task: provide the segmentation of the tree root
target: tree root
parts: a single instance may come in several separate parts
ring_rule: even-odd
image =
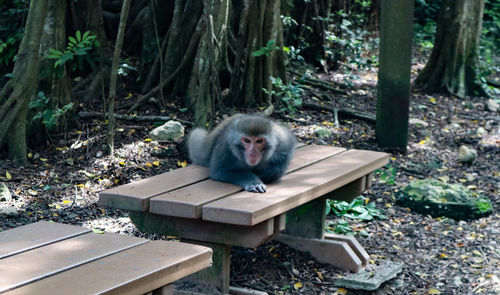
[[[328,111],[333,113],[337,112],[339,116],[343,116],[344,117],[360,119],[374,124],[376,123],[376,117],[370,114],[368,114],[357,111],[342,109],[336,109],[331,107],[323,106],[318,105],[306,102],[305,101],[302,105],[305,107],[315,110],[323,110]]]

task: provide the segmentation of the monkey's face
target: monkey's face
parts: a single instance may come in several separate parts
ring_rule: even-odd
[[[242,136],[240,141],[244,148],[244,156],[246,164],[252,167],[258,165],[261,161],[263,157],[263,153],[265,149],[267,142],[264,137],[254,136]]]

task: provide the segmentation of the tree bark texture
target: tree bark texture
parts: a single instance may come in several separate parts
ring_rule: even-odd
[[[441,5],[434,45],[431,55],[424,69],[421,71],[416,80],[416,85],[420,87],[427,92],[434,92],[447,91],[463,99],[466,95],[478,95],[487,96],[485,89],[479,80],[477,70],[478,50],[479,40],[482,28],[482,18],[485,0],[444,0]]]
[[[410,79],[413,31],[413,18],[414,0],[406,0],[390,1],[386,0],[382,2],[380,34],[380,46],[377,97],[377,109],[376,138],[381,146],[394,149],[398,149],[405,152],[407,147],[408,133],[409,102],[410,90]]]
[[[8,143],[9,148],[9,158],[22,163],[26,163],[26,115],[29,102],[33,97],[37,89],[39,69],[39,51],[42,34],[47,13],[48,1],[46,0],[31,1],[24,33],[13,70],[13,76],[0,91],[0,147]]]
[[[240,105],[272,103],[271,99],[264,95],[263,89],[272,90],[270,76],[279,77],[285,80],[282,28],[280,17],[281,0],[208,0],[200,1],[176,0],[171,21],[161,46],[163,66],[158,65],[160,59],[156,60],[152,67],[143,91],[146,92],[140,101],[158,94],[162,87],[171,97],[178,96],[184,97],[184,104],[194,110],[196,125],[204,125],[211,122],[214,112],[224,105]],[[278,49],[270,50],[266,55],[252,56],[252,53],[267,45],[272,40]],[[137,103],[131,110],[138,108],[141,103]],[[164,69],[160,75],[160,69]]]

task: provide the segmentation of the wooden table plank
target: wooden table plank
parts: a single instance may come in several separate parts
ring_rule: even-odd
[[[164,173],[151,177],[116,187],[108,190],[102,191],[99,195],[99,205],[128,210],[137,211],[149,211],[149,199],[154,196],[203,180],[208,178],[209,172],[208,168],[195,165],[191,165],[184,168],[176,169],[175,171]]]
[[[202,206],[207,203],[212,202],[243,190],[240,186],[229,184],[223,184],[209,179],[194,184],[153,197],[150,201],[150,212],[157,214],[171,216],[189,218],[201,218],[202,214]],[[288,169],[287,174],[310,165],[324,159],[345,151],[344,148],[333,147],[313,145],[309,145],[296,150]],[[272,183],[270,186],[276,185]]]
[[[52,275],[77,266],[106,256],[147,242],[148,240],[128,236],[124,236],[113,234],[95,234],[91,232],[34,249],[12,256],[7,257],[0,260],[0,273],[9,275],[4,275],[0,276],[0,292],[13,289],[20,286]]]
[[[243,192],[203,205],[202,220],[251,226],[303,204],[315,198],[323,195],[370,173],[374,170],[383,166],[388,162],[389,155],[385,153],[359,150],[349,150],[287,175],[283,177],[279,183],[269,187],[267,193],[261,194]]]
[[[0,259],[35,248],[61,240],[89,232],[90,230],[85,228],[64,224],[41,221],[40,222],[34,223],[8,230],[0,232]]]
[[[194,272],[198,271],[211,265],[211,256],[212,252],[210,248],[190,244],[164,241],[152,241],[136,247],[131,248],[121,252],[58,274],[11,291],[5,295],[35,294],[40,295],[52,295],[56,289],[58,294],[84,295],[93,294],[143,294],[159,288]]]

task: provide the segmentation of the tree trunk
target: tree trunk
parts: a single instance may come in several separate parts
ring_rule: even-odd
[[[413,29],[413,11],[414,5],[413,0],[400,0],[398,1],[382,1],[380,33],[380,53],[379,57],[380,63],[378,74],[376,135],[377,140],[381,146],[406,152],[408,136],[409,100],[410,92],[410,79]]]
[[[178,96],[184,97],[184,104],[194,110],[196,125],[204,125],[212,120],[213,114],[224,105],[271,104],[275,98],[265,97],[262,89],[272,90],[270,76],[279,77],[285,81],[282,28],[280,16],[281,0],[224,0],[220,1],[210,0],[198,1],[176,0],[170,24],[161,48],[164,55],[163,60],[164,64],[160,67],[157,60],[151,69],[145,89],[147,93],[141,97],[131,110],[137,109],[144,100],[156,95],[163,88],[171,97]],[[259,57],[251,55],[270,43],[274,42],[274,48]],[[160,68],[163,68],[162,79],[153,79]],[[150,88],[156,82],[158,86]]]
[[[25,29],[13,71],[13,78],[7,82],[0,92],[0,147],[7,143],[9,146],[9,158],[22,163],[26,163],[26,116],[29,101],[33,98],[37,88],[39,69],[39,55],[40,43],[46,17],[48,4],[46,0],[39,0],[37,1],[31,1]]]
[[[112,155],[114,152],[114,130],[115,124],[114,111],[114,107],[116,96],[116,91],[117,73],[120,60],[120,56],[122,49],[124,35],[126,24],[131,2],[131,0],[124,0],[120,16],[120,21],[118,30],[116,40],[111,69],[109,97],[108,129],[107,136],[107,145],[109,154]]]
[[[441,7],[433,49],[428,62],[416,79],[416,85],[420,87],[427,92],[439,92],[444,90],[463,99],[467,95],[473,95],[488,96],[488,95],[478,77],[477,69],[478,51],[478,46],[482,28],[482,18],[485,0],[444,0]]]

